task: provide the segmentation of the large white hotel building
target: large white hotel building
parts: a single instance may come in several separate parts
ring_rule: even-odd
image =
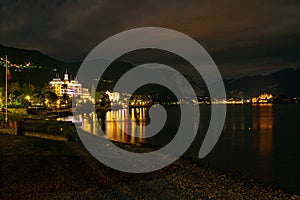
[[[82,85],[76,80],[70,80],[67,71],[66,72],[64,75],[64,79],[62,81],[58,76],[55,78],[53,78],[53,80],[49,82],[50,86],[56,94],[58,96],[62,96],[65,94],[72,98],[72,97],[76,97],[80,96],[82,98],[86,98],[90,99],[90,95],[88,89],[82,87]]]

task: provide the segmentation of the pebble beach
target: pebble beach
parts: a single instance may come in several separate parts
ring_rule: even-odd
[[[277,187],[265,185],[256,180],[241,178],[232,174],[215,169],[203,166],[193,161],[186,159],[180,159],[166,168],[154,172],[142,174],[131,174],[117,171],[102,164],[90,155],[80,142],[72,142],[56,141],[26,136],[4,135],[0,135],[1,171],[1,176],[0,199],[145,199],[260,199],[300,199],[296,194],[292,194]]]

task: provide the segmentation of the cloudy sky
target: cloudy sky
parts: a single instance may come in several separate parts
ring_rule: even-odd
[[[210,54],[224,76],[229,77],[267,73],[288,67],[300,67],[300,1],[252,0],[253,1],[233,0],[229,1],[223,0],[210,1],[206,0],[189,1],[153,0],[62,0],[55,1],[39,0],[0,0],[0,44],[28,49],[35,49],[55,58],[65,61],[82,61],[91,49],[107,38],[122,31],[138,27],[153,26],[174,29],[190,36],[198,41]]]

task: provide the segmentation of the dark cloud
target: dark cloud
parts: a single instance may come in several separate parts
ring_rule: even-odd
[[[220,0],[214,1],[179,1],[169,0],[163,1],[147,0],[139,1],[128,0],[124,1],[94,0],[90,1],[82,0],[47,1],[21,0],[1,0],[0,5],[0,44],[24,48],[37,49],[51,56],[67,61],[78,61],[83,59],[88,52],[100,42],[112,35],[128,29],[146,26],[156,26],[174,29],[182,32],[192,37],[201,43],[213,57],[224,75],[229,76],[257,73],[265,73],[286,67],[299,67],[300,53],[300,1],[276,1],[270,0],[260,1],[256,0],[250,1],[235,0],[231,1]]]

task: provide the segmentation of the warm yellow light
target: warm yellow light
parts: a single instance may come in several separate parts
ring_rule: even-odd
[[[24,98],[29,101],[30,100],[30,96],[28,95]]]
[[[253,97],[252,99],[252,103],[267,103],[275,97],[271,94],[265,93],[263,93],[261,94],[257,97]]]

